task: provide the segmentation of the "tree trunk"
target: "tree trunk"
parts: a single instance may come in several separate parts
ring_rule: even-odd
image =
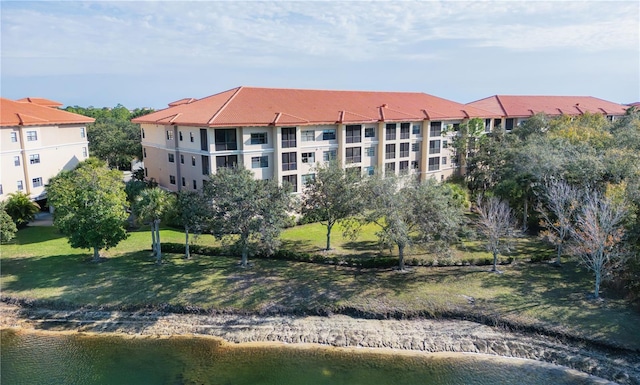
[[[522,231],[525,232],[527,231],[528,225],[528,199],[529,198],[525,197],[524,202],[524,209],[523,218]]]
[[[99,252],[99,248],[97,247],[93,247],[93,262],[99,262],[100,258]]]
[[[161,264],[162,255],[161,248],[160,236],[159,227],[160,220],[155,220],[154,223],[155,223],[156,239],[156,264]]]
[[[188,227],[185,227],[185,259],[190,259],[189,238],[189,231]]]
[[[155,221],[152,221],[150,227],[151,225],[152,244],[152,255],[155,256],[156,256],[156,251],[157,247],[156,246]]]
[[[248,259],[248,247],[247,240],[243,237],[242,241],[241,264],[242,267],[245,268],[247,267]]]
[[[404,250],[405,246],[403,245],[398,245],[399,255],[399,270],[403,271],[405,269],[404,258]]]
[[[332,225],[327,225],[326,243],[326,250],[329,251],[330,249],[331,239],[331,235]]]
[[[555,264],[557,265],[561,265],[562,246],[562,244],[558,244],[557,251],[557,256]]]
[[[599,290],[601,282],[601,274],[600,270],[596,269],[595,272],[595,283],[594,294],[594,298],[599,298]]]
[[[497,253],[494,249],[493,254],[493,266],[492,270],[493,272],[497,272],[498,271],[497,266]]]

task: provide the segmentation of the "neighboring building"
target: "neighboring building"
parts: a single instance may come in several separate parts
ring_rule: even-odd
[[[619,117],[624,115],[628,106],[588,96],[525,96],[503,95],[495,95],[490,97],[469,103],[466,105],[489,111],[502,117],[494,121],[497,126],[504,123],[505,130],[509,131],[537,113],[544,113],[551,117],[564,115],[573,116],[581,115],[587,112],[602,114],[612,121]]]
[[[199,189],[208,175],[220,167],[242,164],[260,179],[272,179],[292,184],[296,192],[300,192],[305,182],[314,177],[312,168],[316,163],[335,158],[344,166],[364,175],[372,174],[376,168],[386,173],[417,173],[422,178],[433,177],[440,180],[450,176],[456,169],[449,146],[453,133],[446,130],[474,117],[487,118],[487,131],[491,126],[491,118],[501,116],[469,106],[422,93],[310,90],[240,87],[200,99],[183,99],[169,104],[169,108],[136,118],[131,121],[140,124],[146,177],[154,179],[162,186],[173,191],[184,189]]]
[[[94,121],[94,119],[58,109],[59,103],[39,98],[28,98],[15,101],[0,97],[0,154],[1,162],[0,185],[0,200],[6,199],[8,194],[18,191],[26,192],[33,200],[40,200],[45,198],[44,186],[48,183],[50,178],[56,175],[62,170],[69,170],[88,157],[88,142],[86,132],[86,124]]]

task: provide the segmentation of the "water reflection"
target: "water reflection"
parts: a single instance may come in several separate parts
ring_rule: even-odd
[[[386,354],[364,350],[353,351],[318,347],[305,349],[283,346],[238,346],[223,344],[214,339],[192,337],[151,338],[128,338],[116,336],[30,332],[7,329],[1,331],[1,383],[6,384],[213,384],[217,385],[298,384],[318,385],[323,384],[339,385],[378,384],[408,385],[471,384],[583,384],[606,383],[602,380],[558,367],[527,360],[499,360],[479,355],[461,355],[451,356],[419,354]]]

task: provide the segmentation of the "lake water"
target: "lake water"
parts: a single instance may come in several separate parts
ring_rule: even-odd
[[[195,337],[178,337],[162,338],[146,337],[130,338],[111,335],[102,335],[36,332],[6,329],[0,331],[1,353],[1,383],[9,385],[68,384],[153,384],[286,385],[342,385],[377,385],[502,384],[586,384],[607,383],[596,378],[560,367],[528,360],[510,359],[498,359],[481,355],[386,354],[366,349],[350,350],[318,347],[304,348],[285,346],[255,346],[223,344],[216,339]]]

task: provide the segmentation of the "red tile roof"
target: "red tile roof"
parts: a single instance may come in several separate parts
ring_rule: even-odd
[[[390,121],[461,119],[469,117],[489,117],[500,116],[479,109],[423,93],[397,92],[345,91],[289,89],[245,87],[239,87],[197,100],[187,98],[171,103],[169,108],[133,119],[134,123],[168,124],[199,126],[223,127],[234,126],[304,125]]]
[[[24,98],[16,100],[18,102],[23,102],[32,103],[43,106],[48,107],[52,107],[56,108],[62,106],[63,104],[59,102],[48,99],[42,98],[26,97],[28,98]]]
[[[469,103],[466,105],[490,111],[496,114],[507,117],[527,117],[541,112],[551,116],[562,115],[581,115],[586,112],[595,113],[599,113],[607,115],[624,115],[628,107],[623,105],[588,96],[525,96],[503,95],[495,95],[490,97]]]
[[[47,107],[31,102],[19,102],[4,98],[0,98],[0,126],[23,126],[44,125],[67,124],[78,124],[95,122],[93,118],[88,117],[72,113],[55,108]]]

